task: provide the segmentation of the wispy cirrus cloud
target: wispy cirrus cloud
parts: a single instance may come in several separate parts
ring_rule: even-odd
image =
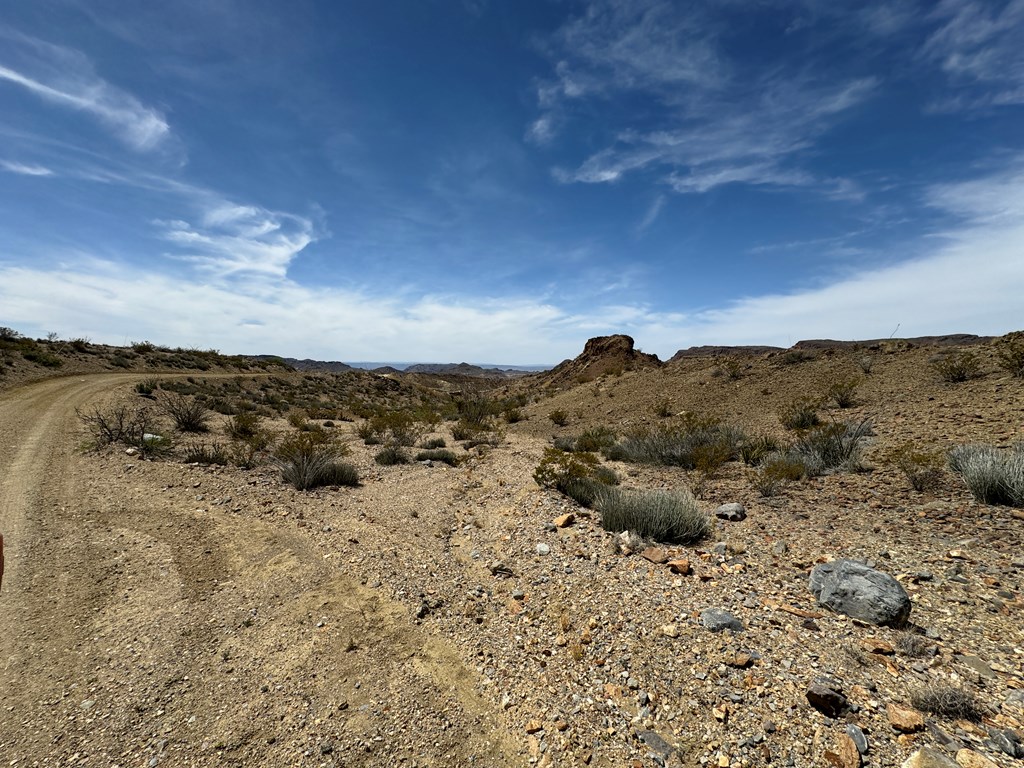
[[[556,59],[554,78],[538,85],[538,103],[542,111],[526,133],[536,144],[552,144],[558,127],[583,112],[596,132],[611,132],[606,146],[583,160],[576,168],[555,168],[555,177],[563,182],[612,183],[631,173],[653,169],[675,192],[702,193],[724,184],[737,183],[783,187],[820,187],[825,194],[833,193],[842,181],[818,178],[800,165],[799,157],[842,117],[870,98],[880,83],[873,77],[818,77],[806,70],[786,71],[776,67],[744,68],[728,56],[722,38],[726,33],[711,4],[695,6],[684,13],[663,0],[632,0],[624,3],[594,0],[585,13],[566,24],[550,41],[549,55]],[[629,123],[633,113],[643,114],[642,129]]]
[[[14,161],[0,160],[0,169],[15,174],[30,176],[51,176],[55,174],[50,168],[36,164],[30,164]]]
[[[158,148],[171,137],[171,130],[163,114],[156,108],[145,105],[133,95],[103,79],[96,73],[91,61],[80,52],[19,34],[5,33],[0,35],[6,44],[0,56],[0,82],[19,87],[50,104],[86,113],[101,123],[121,141],[136,151],[145,152]]]
[[[1024,0],[1013,0],[1003,3],[990,3],[973,0],[943,0],[932,12],[931,19],[939,23],[938,28],[930,35],[922,48],[922,56],[939,64],[954,86],[964,89],[936,105],[939,109],[956,109],[969,106],[1024,104]]]

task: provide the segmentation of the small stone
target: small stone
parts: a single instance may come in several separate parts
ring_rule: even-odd
[[[680,575],[688,575],[691,571],[690,560],[683,558],[676,558],[668,561],[667,565],[672,573]]]
[[[789,552],[789,548],[788,544],[784,541],[777,541],[772,547],[772,551],[773,555],[780,556],[784,556]]]
[[[726,661],[727,665],[741,669],[745,669],[753,665],[754,661],[751,654],[741,651],[729,657]]]
[[[994,670],[985,662],[979,657],[971,655],[963,655],[958,658],[961,662],[979,675],[987,679],[995,679],[997,676]]]
[[[853,724],[846,725],[846,734],[852,739],[861,755],[866,755],[869,750],[869,743],[866,736],[861,728]]]
[[[567,528],[575,522],[575,515],[572,513],[566,513],[556,518],[553,522],[557,528]]]
[[[861,640],[860,644],[863,649],[869,653],[881,655],[893,655],[895,650],[891,643],[874,637],[870,637]]]
[[[744,627],[741,621],[733,615],[724,609],[710,608],[701,612],[700,619],[703,626],[707,629],[713,632],[719,632],[728,629],[734,631],[743,631]]]
[[[671,756],[675,749],[666,739],[656,732],[647,730],[642,730],[637,732],[637,736],[646,744],[649,749],[664,758]]]
[[[981,754],[968,749],[961,749],[956,754],[956,763],[963,768],[998,768],[998,765]]]
[[[679,635],[679,630],[677,624],[666,624],[661,627],[661,632],[666,636],[672,638],[677,638]]]
[[[827,716],[833,718],[838,717],[848,706],[848,701],[837,682],[824,677],[819,677],[809,686],[805,695],[810,705]]]
[[[894,703],[888,703],[887,708],[888,720],[895,730],[905,733],[912,733],[924,730],[925,724],[923,715],[915,709]]]
[[[669,557],[665,550],[658,547],[648,547],[640,553],[642,557],[650,562],[657,564],[663,564],[669,561]]]
[[[537,555],[541,556],[545,556],[549,554],[551,550],[549,545],[545,543],[540,543],[536,545],[536,551]]]
[[[525,729],[527,734],[533,734],[543,730],[543,724],[540,720],[532,719],[526,725]]]
[[[942,753],[930,747],[924,747],[911,755],[902,765],[901,768],[961,768],[958,763],[942,754]]]
[[[717,518],[726,520],[732,522],[739,522],[745,519],[747,515],[743,504],[735,503],[727,503],[720,506],[716,509],[714,513]]]
[[[525,592],[521,589],[514,589],[511,594],[511,595],[514,600],[521,601],[525,599]]]

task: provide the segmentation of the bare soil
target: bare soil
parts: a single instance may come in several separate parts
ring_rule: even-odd
[[[782,433],[776,413],[785,403],[858,371],[859,350],[783,367],[771,354],[748,357],[738,379],[715,373],[720,362],[703,357],[551,387],[491,451],[465,452],[463,463],[379,467],[369,446],[351,442],[361,487],[295,492],[269,466],[247,471],[143,460],[120,451],[85,452],[74,407],[133,398],[134,373],[55,379],[0,394],[0,523],[7,545],[7,568],[0,597],[0,765],[500,766],[517,765],[819,766],[856,764],[842,746],[847,724],[859,726],[870,742],[864,766],[896,766],[926,743],[998,766],[1020,764],[995,744],[993,733],[1022,728],[1024,527],[1020,511],[977,503],[951,474],[931,493],[914,492],[883,456],[905,440],[942,448],[971,440],[1005,445],[1024,436],[1024,384],[988,364],[985,378],[955,385],[939,382],[927,364],[934,349],[877,351],[871,374],[862,376],[857,407],[832,413],[834,418],[873,418],[876,433],[865,456],[873,472],[827,476],[790,485],[778,496],[763,499],[751,485],[751,470],[734,461],[710,479],[677,469],[613,464],[629,487],[700,487],[702,508],[741,501],[749,514],[743,522],[718,521],[712,539],[693,547],[666,547],[666,554],[691,560],[690,575],[618,550],[596,515],[534,482],[531,475],[550,439],[604,423],[619,429],[660,422],[663,410],[715,413],[748,429]],[[912,634],[860,623],[818,607],[806,586],[811,566],[832,557],[858,557],[897,577],[913,598]],[[888,705],[909,706],[915,692],[938,684],[974,694],[985,715],[981,723],[922,713],[921,729],[901,730],[892,723]],[[838,682],[852,706],[834,719],[809,706],[805,691],[822,674]],[[745,631],[713,633],[700,625],[700,611],[711,606],[735,613]],[[559,429],[546,416],[558,408],[570,414],[570,424]],[[576,519],[561,529],[552,522],[568,512]]]

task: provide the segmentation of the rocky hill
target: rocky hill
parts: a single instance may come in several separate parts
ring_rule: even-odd
[[[659,368],[664,364],[656,355],[644,353],[636,349],[633,337],[619,334],[592,338],[587,341],[581,354],[574,358],[562,362],[550,371],[540,375],[536,380],[547,386],[563,386],[569,384],[590,381],[602,376],[647,368]]]

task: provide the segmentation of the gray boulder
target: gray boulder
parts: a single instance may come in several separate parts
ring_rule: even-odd
[[[904,588],[891,576],[852,560],[841,559],[830,563],[821,564],[812,570],[809,586],[817,598],[819,604],[832,610],[860,620],[879,625],[898,627],[905,625],[911,612],[911,602]]]
[[[732,614],[723,609],[713,608],[703,610],[700,617],[702,625],[707,629],[713,632],[720,632],[728,629],[735,632],[745,630],[742,622]]]
[[[746,510],[742,504],[736,502],[723,504],[716,509],[714,513],[718,518],[734,522],[743,521],[746,517]]]

